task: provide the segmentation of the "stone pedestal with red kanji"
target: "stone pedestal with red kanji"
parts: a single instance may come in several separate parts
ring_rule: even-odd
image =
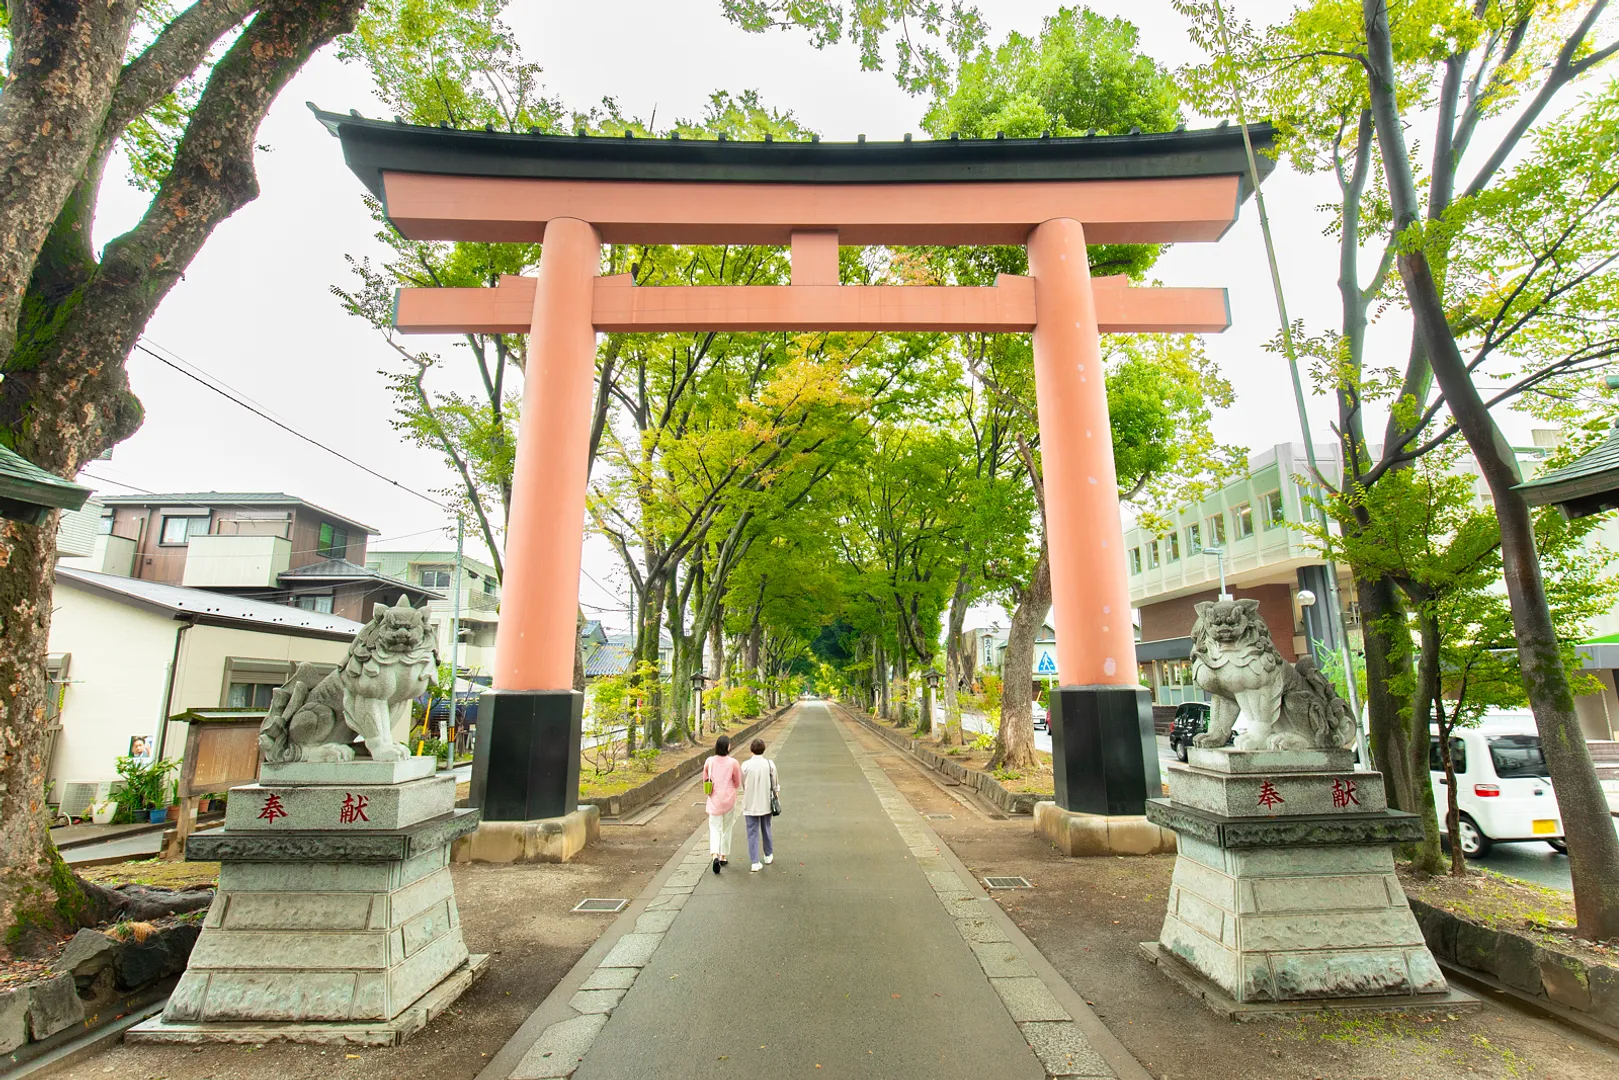
[[[1395,873],[1392,845],[1421,838],[1421,824],[1415,816],[1387,809],[1382,774],[1355,770],[1349,750],[1239,751],[1193,749],[1188,764],[1168,768],[1169,798],[1148,801],[1147,819],[1177,832],[1178,852],[1161,939],[1145,947],[1171,974],[1183,964],[1239,1006],[1397,998],[1442,1000],[1449,989],[1426,944]]]
[[[403,1041],[459,996],[481,971],[485,958],[470,955],[464,943],[448,863],[451,842],[476,828],[477,810],[456,810],[454,778],[436,775],[433,758],[415,758],[399,763],[353,762],[264,766],[260,783],[231,789],[225,829],[190,836],[187,858],[221,862],[219,888],[185,972],[162,1015],[132,1028],[126,1038],[146,1042],[265,1041],[390,1045]]]

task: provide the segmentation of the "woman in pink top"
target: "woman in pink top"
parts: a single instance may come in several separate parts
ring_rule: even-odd
[[[703,773],[707,795],[706,809],[709,816],[710,845],[713,872],[717,875],[728,860],[731,838],[738,812],[738,797],[742,782],[741,767],[735,759],[729,756],[730,739],[722,735],[716,741],[714,753],[704,764]]]

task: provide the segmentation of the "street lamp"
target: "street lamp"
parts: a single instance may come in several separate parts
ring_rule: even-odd
[[[1216,556],[1220,583],[1218,599],[1226,602],[1234,598],[1226,591],[1224,568],[1224,559],[1225,551],[1223,547],[1217,546],[1206,546],[1202,548],[1202,554]]]
[[[934,718],[934,703],[941,676],[940,672],[930,668],[924,674],[923,714],[931,731]]]
[[[691,674],[690,679],[696,699],[696,717],[694,730],[701,734],[702,728],[703,698],[704,685],[710,678],[700,670]]]

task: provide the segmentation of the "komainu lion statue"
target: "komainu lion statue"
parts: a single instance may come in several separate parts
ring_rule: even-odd
[[[416,610],[403,595],[395,606],[377,605],[372,618],[354,639],[342,665],[324,676],[310,663],[299,664],[286,684],[275,690],[258,741],[266,762],[344,762],[356,757],[355,736],[362,741],[372,760],[390,763],[410,756],[402,740],[409,735],[410,702],[424,692],[438,668],[435,628],[425,607]]]
[[[1290,666],[1278,651],[1253,599],[1197,603],[1197,618],[1192,631],[1193,680],[1213,696],[1208,731],[1193,738],[1194,745],[1206,748],[1223,748],[1240,716],[1247,721],[1234,746],[1239,750],[1284,750],[1346,748],[1356,740],[1356,723],[1348,707],[1308,654]]]

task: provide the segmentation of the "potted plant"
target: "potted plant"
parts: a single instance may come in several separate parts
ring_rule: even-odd
[[[123,787],[112,795],[118,806],[116,821],[136,822],[141,821],[162,822],[167,813],[164,801],[169,786],[168,775],[178,768],[179,762],[173,758],[150,762],[122,755],[117,760],[117,770],[124,781]]]

